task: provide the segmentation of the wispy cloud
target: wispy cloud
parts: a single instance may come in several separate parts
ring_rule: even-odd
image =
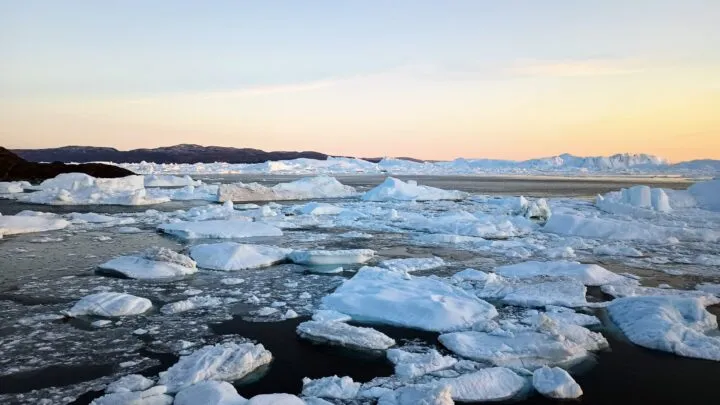
[[[584,77],[618,75],[622,75],[642,72],[644,69],[639,66],[636,61],[605,59],[588,59],[584,60],[539,61],[522,61],[511,67],[510,72],[516,75],[525,76],[548,77]]]

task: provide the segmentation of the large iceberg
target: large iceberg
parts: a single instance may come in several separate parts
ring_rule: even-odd
[[[418,185],[417,182],[412,180],[405,182],[396,178],[388,177],[383,183],[368,191],[361,198],[366,201],[425,201],[448,200],[459,200],[464,198],[468,195],[463,192],[451,190],[447,190],[426,186]]]
[[[223,242],[212,244],[202,244],[192,247],[190,251],[190,255],[197,263],[199,267],[213,270],[232,271],[266,267],[286,260],[287,256],[292,250],[273,246],[264,245],[242,244],[234,242]]]
[[[498,316],[495,307],[463,290],[433,278],[412,276],[379,268],[364,267],[352,278],[337,288],[335,292],[322,299],[322,306],[351,316],[357,322],[380,323],[434,331],[448,331],[468,328],[477,322]]]
[[[113,275],[118,275],[135,279],[157,279],[181,277],[187,275],[197,272],[196,263],[190,258],[166,248],[160,248],[156,247],[147,250],[141,254],[136,255],[122,256],[113,259],[98,266],[99,271]]]
[[[339,198],[352,196],[356,194],[356,190],[352,187],[344,185],[332,177],[324,176],[303,178],[289,183],[280,183],[271,187],[267,187],[257,183],[248,183],[224,184],[220,185],[218,192],[218,201],[222,202],[229,201],[237,202],[250,201],[298,200],[320,198]]]
[[[608,308],[608,312],[612,320],[633,343],[648,348],[670,352],[681,356],[720,361],[720,336],[714,336],[707,334],[713,331],[717,331],[718,325],[716,317],[704,308],[710,303],[701,298],[693,298],[666,296],[623,297],[612,301]]]
[[[141,314],[149,310],[152,306],[151,301],[145,298],[139,297],[124,293],[110,292],[100,292],[85,297],[78,301],[66,314],[73,317],[84,315],[92,315],[106,317],[115,317],[135,315]]]
[[[237,219],[231,219],[227,220],[213,220],[197,222],[188,222],[184,221],[159,225],[158,229],[163,232],[169,234],[185,239],[223,239],[278,236],[282,236],[282,230],[274,226],[258,222],[253,222]]]
[[[144,177],[135,175],[121,178],[97,178],[81,173],[65,173],[51,179],[46,180],[39,185],[39,191],[18,196],[18,200],[29,203],[59,205],[87,205],[92,204],[115,205],[144,205],[162,203],[171,200],[167,197],[152,197],[148,195],[144,186]]]
[[[206,346],[197,350],[189,355],[181,357],[179,361],[168,369],[160,378],[159,384],[166,385],[168,392],[175,393],[199,382],[208,380],[227,381],[233,381],[243,378],[259,367],[269,363],[272,359],[272,355],[260,344],[245,343],[241,344],[231,343],[224,343],[211,346]]]

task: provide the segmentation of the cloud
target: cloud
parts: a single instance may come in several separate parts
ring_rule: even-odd
[[[640,72],[644,70],[638,66],[636,62],[625,60],[599,59],[588,59],[586,60],[544,61],[522,61],[510,68],[510,73],[521,76],[548,77],[587,77],[631,74]]]

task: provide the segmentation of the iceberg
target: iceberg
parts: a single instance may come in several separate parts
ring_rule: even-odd
[[[156,247],[149,249],[140,255],[122,256],[113,259],[98,266],[99,272],[122,276],[135,279],[154,279],[173,278],[185,276],[197,272],[196,263],[189,257],[175,252],[169,249]]]
[[[407,182],[389,176],[384,182],[363,194],[362,199],[366,201],[426,201],[449,200],[460,200],[466,197],[467,193],[451,190],[447,190],[426,186],[418,185],[416,181],[411,180]]]
[[[351,249],[349,250],[309,250],[303,251],[297,250],[292,252],[287,256],[289,260],[297,264],[316,266],[349,264],[360,263],[365,263],[374,256],[375,252],[369,249]]]
[[[221,243],[196,245],[190,249],[190,255],[197,263],[198,267],[214,270],[229,271],[233,271],[266,267],[279,263],[286,260],[287,256],[292,250],[272,246],[264,245],[242,244],[234,242],[223,242]]]
[[[272,355],[260,344],[245,343],[241,344],[231,343],[224,343],[211,346],[205,346],[186,356],[181,357],[179,361],[168,369],[160,378],[159,384],[166,385],[169,393],[176,393],[202,381],[212,380],[219,381],[233,381],[241,379],[259,367],[268,364],[272,359]]]
[[[395,345],[395,340],[380,332],[374,329],[365,327],[358,327],[335,321],[306,321],[297,326],[297,332],[300,337],[306,339],[320,343],[324,343],[362,350],[384,350]]]
[[[333,177],[323,176],[303,178],[289,183],[280,183],[272,187],[268,187],[255,183],[248,183],[224,184],[220,185],[218,192],[218,201],[222,202],[229,201],[237,202],[252,201],[300,200],[320,198],[340,198],[352,196],[356,194],[356,190],[352,187],[343,185]]]
[[[111,292],[101,292],[84,297],[75,304],[66,314],[73,317],[84,315],[92,315],[106,317],[116,317],[136,315],[141,314],[149,310],[152,306],[151,300],[123,293]]]
[[[379,268],[363,267],[356,275],[336,289],[336,291],[322,299],[322,307],[340,312],[351,316],[353,320],[360,322],[389,324],[432,331],[448,331],[469,328],[476,322],[493,318],[498,315],[495,307],[463,290],[433,278],[412,276]]]
[[[213,220],[197,222],[187,222],[183,221],[174,223],[163,224],[157,227],[162,232],[176,236],[185,239],[226,239],[237,238],[260,237],[282,236],[282,231],[274,226],[258,222],[251,222],[235,219],[227,220]]]
[[[622,297],[611,302],[607,309],[611,319],[633,343],[647,348],[669,352],[680,356],[720,361],[720,336],[707,335],[710,331],[717,331],[718,325],[716,317],[705,309],[709,302],[701,298],[691,298],[667,296]]]
[[[539,393],[547,397],[557,399],[573,399],[582,396],[583,392],[581,388],[569,374],[564,370],[558,367],[550,368],[545,366],[534,371],[533,376],[533,386]]]

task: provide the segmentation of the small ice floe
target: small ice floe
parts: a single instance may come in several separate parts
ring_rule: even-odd
[[[268,267],[286,260],[287,256],[293,250],[267,245],[241,244],[234,242],[221,242],[223,243],[203,244],[195,246],[190,249],[190,255],[197,263],[199,267],[213,270],[232,271]]]
[[[717,330],[718,326],[716,317],[704,308],[714,302],[701,298],[690,298],[674,296],[645,296],[620,298],[612,301],[607,308],[611,319],[633,343],[647,348],[669,352],[681,356],[720,361],[720,336],[712,336],[707,333]]]
[[[529,383],[527,379],[520,376],[510,369],[502,367],[483,368],[477,371],[452,378],[442,378],[426,385],[434,387],[450,387],[451,396],[453,400],[461,402],[476,402],[509,400],[526,392],[529,387]]]
[[[395,365],[395,373],[399,378],[410,379],[415,378],[430,373],[449,368],[456,364],[458,360],[450,356],[443,356],[436,349],[431,349],[425,352],[411,352],[401,349],[389,349],[386,354],[388,359]]]
[[[337,267],[333,265],[327,265],[323,266],[310,266],[305,269],[311,273],[322,274],[338,274],[344,272],[344,267]]]
[[[0,215],[0,238],[4,236],[17,234],[41,232],[63,229],[67,227],[70,223],[68,221],[52,216],[37,216],[15,215]]]
[[[330,322],[328,321],[343,322],[349,321],[353,318],[345,314],[336,311],[330,310],[319,310],[312,314],[312,320],[322,322]]]
[[[375,252],[369,249],[350,249],[348,250],[298,250],[294,251],[288,255],[288,259],[293,262],[298,264],[315,266],[330,265],[339,265],[346,264],[365,263],[374,256]]]
[[[549,261],[545,262],[531,261],[510,265],[497,267],[492,271],[505,277],[528,278],[540,276],[557,277],[565,277],[577,280],[587,286],[598,286],[607,284],[624,283],[631,281],[596,264],[584,264],[577,262],[560,260],[562,261]]]
[[[245,282],[245,280],[241,278],[227,277],[229,278],[224,278],[220,280],[220,283],[224,285],[236,285],[241,284]]]
[[[141,314],[149,310],[152,306],[152,302],[145,298],[134,296],[129,294],[113,292],[102,292],[94,294],[88,295],[77,302],[66,314],[73,317],[85,315],[90,315],[108,317],[115,317],[135,315]]]
[[[282,230],[273,226],[259,222],[251,222],[238,219],[231,219],[227,220],[212,220],[197,222],[178,222],[159,225],[158,229],[162,232],[179,237],[183,239],[220,239],[283,236]]]
[[[344,377],[332,376],[317,379],[303,378],[302,383],[303,381],[302,395],[308,397],[315,397],[335,399],[346,400],[354,399],[357,395],[361,385],[362,384],[354,382],[352,378],[346,376]]]
[[[684,290],[668,288],[650,287],[634,285],[605,285],[600,288],[603,292],[616,298],[643,296],[668,296],[692,298],[699,298],[705,300],[710,305],[720,303],[720,297],[716,297],[713,293],[699,289],[695,290]]]
[[[71,213],[66,216],[74,223],[88,223],[95,224],[118,225],[125,225],[132,224],[136,222],[136,220],[132,218],[114,217],[112,216],[94,213]]]
[[[550,248],[543,251],[543,254],[549,259],[569,259],[577,257],[573,248],[568,246],[562,247]]]
[[[324,343],[362,350],[384,350],[395,345],[395,340],[380,332],[372,328],[351,326],[342,322],[332,321],[306,321],[297,326],[297,332],[300,337],[309,340],[320,343]]]
[[[523,314],[521,321],[526,324],[538,326],[543,321],[543,317],[547,317],[557,323],[571,324],[572,325],[587,326],[600,325],[601,321],[596,316],[576,312],[572,309],[558,306],[546,305],[544,313],[534,309],[526,310]]]
[[[143,254],[128,256],[121,256],[104,263],[98,266],[98,271],[102,273],[107,273],[111,275],[119,275],[130,278],[139,279],[154,279],[173,278],[185,276],[197,272],[196,263],[189,257],[173,251],[169,249],[160,247],[156,247],[146,250]]]
[[[197,186],[203,182],[194,180],[189,176],[185,176],[181,177],[177,176],[156,174],[152,174],[144,176],[144,187],[174,187]]]
[[[245,405],[247,400],[238,394],[234,386],[226,381],[202,381],[183,389],[176,394],[173,405]]]
[[[434,234],[454,235],[450,240],[457,239],[457,236],[476,237],[491,239],[503,239],[526,235],[537,229],[538,225],[532,221],[522,216],[492,215],[479,212],[474,214],[464,211],[458,211],[434,216],[421,215],[409,216],[403,220],[401,224],[403,228]]]
[[[242,405],[309,405],[304,401],[300,398],[294,395],[282,393],[283,394],[263,394],[255,396],[251,398],[245,403]]]
[[[115,229],[115,232],[122,234],[130,234],[139,233],[143,231],[139,228],[135,227],[123,226],[124,227],[119,227]]]
[[[324,176],[303,178],[289,183],[280,183],[271,187],[267,187],[257,183],[247,183],[224,184],[220,185],[218,192],[218,201],[222,202],[229,201],[237,202],[250,201],[306,200],[312,199],[349,197],[356,194],[356,190],[352,187],[344,185],[332,177]]]
[[[169,368],[160,378],[159,384],[166,385],[169,393],[175,393],[187,388],[196,383],[207,380],[226,381],[233,381],[241,379],[259,367],[269,363],[272,359],[272,354],[260,344],[245,343],[241,344],[231,343],[224,343],[211,346],[205,346],[186,356],[181,357],[177,363]]]
[[[531,370],[547,365],[571,365],[581,361],[589,356],[589,352],[603,349],[608,347],[607,340],[600,334],[589,330],[580,326],[555,322],[545,316],[534,329],[504,330],[499,328],[488,332],[467,331],[444,334],[439,337],[440,342],[451,351],[463,357],[477,361],[488,362],[498,366],[519,367]]]
[[[337,235],[338,237],[347,238],[368,239],[372,239],[373,235],[366,233],[355,231],[352,231],[343,233]]]
[[[108,386],[105,391],[106,393],[125,392],[134,392],[147,390],[154,385],[154,381],[138,374],[132,374],[124,376],[110,384]]]
[[[720,297],[720,284],[706,283],[701,283],[695,286],[696,291],[697,290],[713,294],[719,297]]]
[[[441,267],[446,265],[445,261],[441,258],[437,257],[431,257],[429,258],[415,258],[395,259],[385,260],[379,263],[379,266],[392,271],[409,272],[434,269],[435,268]]]
[[[597,247],[593,250],[593,254],[597,256],[609,256],[632,257],[642,257],[645,255],[639,250],[629,246],[624,246],[602,245]]]
[[[160,310],[161,313],[168,315],[175,314],[197,309],[205,308],[218,307],[223,305],[232,303],[238,301],[234,298],[221,298],[209,296],[194,296],[187,299],[166,304]]]
[[[166,197],[152,197],[148,195],[144,185],[144,177],[135,175],[119,178],[97,178],[81,173],[66,173],[44,181],[38,187],[39,191],[21,195],[17,198],[23,202],[54,205],[91,205],[95,204],[116,205],[125,205],[129,206],[155,204],[171,201]]]
[[[582,396],[583,392],[579,385],[564,369],[557,367],[550,368],[545,366],[534,371],[532,380],[534,388],[541,394],[549,398],[562,399],[573,399]]]
[[[344,211],[345,209],[332,204],[326,203],[311,202],[297,208],[296,211],[301,214],[308,215],[336,215]]]
[[[110,393],[103,396],[92,401],[90,405],[125,405],[129,404],[134,405],[169,405],[173,404],[173,397],[166,394],[167,388],[161,384],[143,391],[133,392],[120,392]]]
[[[0,182],[0,195],[5,194],[9,194],[22,193],[27,188],[31,187],[30,183],[26,181],[16,181],[12,182]]]
[[[412,386],[413,385],[399,388],[394,391],[390,390],[379,397],[377,405],[454,405],[451,393],[452,389],[450,385],[418,385]]]
[[[490,319],[498,315],[495,307],[466,291],[430,277],[417,277],[380,268],[364,267],[352,278],[344,283],[331,294],[322,299],[322,307],[350,315],[357,322],[381,323],[433,331],[447,331],[468,328],[478,321]]]
[[[449,200],[459,200],[466,197],[467,193],[451,190],[447,190],[426,186],[418,185],[416,181],[412,180],[405,182],[396,178],[388,177],[384,182],[363,194],[362,199],[366,201],[426,201]]]

